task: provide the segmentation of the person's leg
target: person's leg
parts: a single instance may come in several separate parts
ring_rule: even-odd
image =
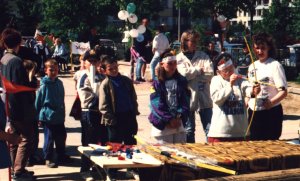
[[[155,73],[155,69],[157,65],[160,61],[160,56],[158,55],[154,55],[150,63],[150,67],[151,79],[154,80],[156,76]]]
[[[145,61],[142,66],[142,79],[145,79],[145,74],[147,66],[147,63]]]
[[[277,105],[279,106],[274,107],[267,111],[267,115],[268,119],[265,119],[267,123],[265,124],[269,125],[269,129],[266,132],[266,139],[269,140],[277,140],[280,138],[282,131],[283,114],[283,110],[281,105]]]
[[[49,160],[53,161],[53,155],[54,145],[54,141],[52,132],[51,125],[44,123],[44,143],[43,148],[44,158],[45,160]]]
[[[266,131],[269,129],[267,124],[264,123],[264,121],[269,119],[271,118],[266,118],[264,111],[256,111],[254,112],[250,109],[248,109],[248,117],[249,125],[252,117],[252,114],[254,114],[254,115],[250,128],[250,140],[267,140],[265,139]]]
[[[211,122],[212,114],[212,108],[204,108],[206,109],[201,109],[199,112],[200,117],[202,125],[204,131],[206,136],[208,135],[206,134],[208,134]]]
[[[185,124],[186,133],[187,139],[186,138],[187,143],[195,143],[195,112],[191,111],[190,110],[189,116]]]
[[[142,80],[142,74],[141,76],[142,67],[144,63],[144,62],[140,56],[138,59],[137,57],[136,64],[136,80],[138,81]]]
[[[173,135],[173,143],[186,143],[187,137],[185,132],[179,132],[181,133],[177,133]]]
[[[89,128],[91,127],[88,120],[88,113],[89,112],[86,111],[82,112],[81,127],[82,133],[82,137],[81,142],[82,140],[82,146],[88,146],[89,142],[89,136],[90,138],[89,132],[90,134],[90,130]],[[90,170],[90,166],[91,162],[89,158],[82,154],[81,157],[81,165],[80,172],[86,172]]]
[[[11,150],[12,156],[16,155],[14,156],[16,157],[12,157],[13,165],[13,170],[16,175],[19,174],[24,173],[26,164],[32,151],[33,141],[33,123],[27,122],[24,124],[21,122],[11,122],[11,125],[15,133],[19,133],[22,138],[22,139],[18,146],[14,146]]]
[[[54,129],[55,133],[53,133],[53,135],[55,142],[56,148],[57,158],[59,162],[66,162],[64,161],[67,156],[66,153],[66,140],[67,136],[66,129],[64,123],[61,124],[57,124]]]

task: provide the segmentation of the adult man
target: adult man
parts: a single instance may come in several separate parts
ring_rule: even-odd
[[[19,32],[13,29],[7,28],[2,33],[2,39],[6,52],[1,60],[1,77],[3,86],[6,90],[6,98],[8,105],[8,115],[10,122],[10,127],[9,131],[13,134],[19,134],[22,138],[21,142],[17,145],[10,145],[10,152],[13,165],[14,180],[34,180],[33,173],[26,170],[25,166],[32,148],[33,140],[33,122],[35,119],[36,112],[34,106],[34,101],[35,87],[37,87],[37,83],[29,82],[29,78],[23,65],[23,61],[20,57],[16,56],[19,51],[21,42],[21,36]],[[14,90],[11,88],[10,83],[20,88]],[[21,89],[27,89],[27,91],[22,91]],[[28,91],[32,87],[31,91]]]
[[[50,58],[50,51],[44,39],[44,37],[41,32],[42,31],[36,30],[34,38],[35,38],[37,42],[34,46],[34,51],[41,59],[41,67],[39,71],[40,75],[43,76],[44,74],[44,64],[47,59]]]
[[[160,57],[163,52],[168,48],[169,48],[169,43],[168,39],[165,35],[164,33],[165,31],[165,26],[166,25],[162,24],[158,27],[158,34],[154,37],[153,42],[152,53],[153,51],[154,55],[150,63],[150,68],[151,78],[150,82],[151,81],[156,77],[155,73],[155,69],[156,65],[160,62]]]
[[[136,61],[136,81],[145,82],[145,81],[143,78],[145,73],[147,60],[147,47],[149,47],[152,40],[152,35],[150,31],[147,27],[149,24],[149,22],[147,18],[144,18],[141,23],[144,27],[145,25],[146,31],[141,35],[143,35],[143,39],[144,40],[140,41],[136,38],[134,40],[134,49],[139,55],[139,56]]]

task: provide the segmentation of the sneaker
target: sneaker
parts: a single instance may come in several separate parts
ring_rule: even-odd
[[[15,174],[12,178],[13,181],[34,181],[36,180],[36,176],[35,178],[30,172],[22,172],[24,173]]]
[[[137,78],[136,81],[143,82],[145,82],[145,79],[139,78]]]
[[[64,164],[73,163],[73,159],[69,156],[67,155],[65,155],[61,157],[58,157],[57,161],[58,159],[58,163]]]
[[[80,174],[83,180],[88,181],[94,181],[94,179],[90,172],[91,171],[87,171],[85,172],[80,172]]]
[[[58,166],[55,162],[48,160],[47,159],[45,163],[47,167],[52,168],[57,168]]]

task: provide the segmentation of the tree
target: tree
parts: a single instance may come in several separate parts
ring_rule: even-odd
[[[0,10],[0,31],[1,33],[4,28],[5,30],[5,28],[9,23],[9,22],[13,20],[12,18],[13,18],[12,16],[10,17],[8,9],[9,9],[8,4],[8,0],[0,0],[0,5],[1,3]]]
[[[27,1],[19,0],[15,0],[16,7],[17,7],[15,11],[16,16],[16,20],[17,28],[18,29],[21,31],[22,35],[34,35],[35,30],[38,23],[41,19],[42,18],[40,8],[40,4],[38,0],[25,0]]]
[[[289,27],[290,27],[291,33],[292,36],[297,39],[300,40],[300,12],[299,14],[300,10],[300,2],[299,0],[297,1],[293,1],[291,10],[292,16],[291,14],[292,18],[291,23]]]
[[[107,15],[111,14],[115,8],[110,6],[111,0],[88,0],[90,1],[82,0],[67,0],[63,1],[59,0],[42,0],[43,16],[43,20],[41,23],[41,27],[47,30],[52,32],[56,35],[61,36],[65,38],[71,35],[73,39],[81,32],[91,28],[92,27],[98,27],[103,29],[106,25]]]
[[[281,1],[273,1],[270,7],[269,6],[269,10],[265,10],[263,14],[263,20],[257,25],[259,26],[255,28],[255,32],[260,31],[264,31],[270,34],[274,37],[276,45],[278,48],[286,46],[286,42],[288,38],[289,34],[291,34],[291,30],[289,27],[292,21],[292,16],[291,9],[289,6],[289,0],[283,0]]]

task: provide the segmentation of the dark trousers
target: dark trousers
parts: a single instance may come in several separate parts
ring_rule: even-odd
[[[103,146],[107,141],[107,132],[105,126],[100,124],[101,116],[99,112],[93,111],[83,111],[82,113],[81,126],[81,131],[82,135],[81,140],[83,146],[89,146],[87,145],[91,143],[94,144],[100,144],[100,142]],[[84,172],[89,171],[92,165],[92,163],[86,156],[82,155],[81,158],[81,168],[80,172]]]
[[[43,148],[44,158],[46,160],[53,160],[54,148],[54,144],[55,142],[56,151],[58,160],[60,159],[58,158],[62,158],[65,156],[66,136],[66,131],[64,123],[60,124],[55,124],[55,125],[47,123],[44,123],[44,144]]]
[[[250,140],[278,140],[281,135],[282,130],[283,114],[283,110],[281,105],[279,105],[267,110],[259,111],[255,111],[254,116],[250,129]],[[250,121],[253,111],[250,109],[248,109],[248,113],[249,117],[248,120]]]
[[[33,123],[31,122],[26,122],[12,121],[11,124],[12,129],[12,133],[15,134],[20,135],[22,139],[20,143],[17,145],[11,145],[10,143],[10,154],[14,173],[18,174],[24,172],[27,161],[32,151],[33,141]]]
[[[107,127],[108,131],[108,138],[110,142],[123,143],[126,145],[136,145],[136,140],[133,136],[137,134],[138,127],[137,123],[136,116],[134,113],[130,112],[125,112],[127,113],[117,113],[116,116],[117,124],[115,125],[109,126]]]

